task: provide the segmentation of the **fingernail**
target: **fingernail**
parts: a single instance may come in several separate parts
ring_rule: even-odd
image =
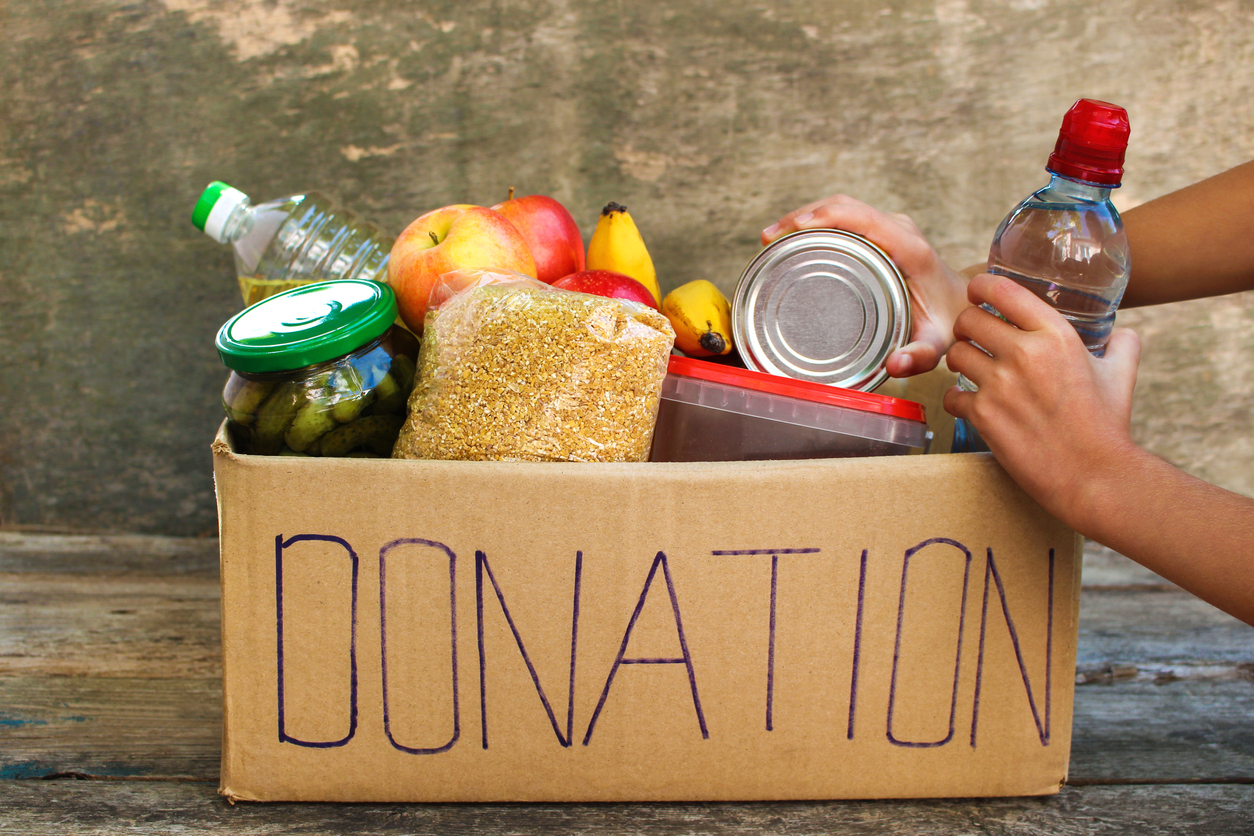
[[[773,237],[779,230],[779,224],[775,223],[763,230],[762,234],[767,237]]]
[[[798,225],[800,225],[808,222],[814,218],[814,213],[808,212],[803,214],[796,217],[793,221]]]

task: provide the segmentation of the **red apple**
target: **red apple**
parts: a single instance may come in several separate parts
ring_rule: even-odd
[[[658,305],[651,292],[640,282],[623,274],[607,270],[586,270],[570,274],[552,283],[555,288],[580,292],[611,298],[622,299],[641,303],[658,310]]]
[[[470,269],[516,272],[536,278],[535,261],[523,236],[503,215],[484,207],[457,203],[427,212],[410,223],[397,238],[391,251],[388,268],[388,283],[395,291],[402,320],[414,333],[421,333],[431,291],[442,274],[455,270]]]
[[[549,284],[568,274],[585,270],[585,247],[580,230],[568,210],[555,199],[541,195],[532,195],[515,198],[511,187],[509,199],[490,208],[509,219],[526,240],[536,261],[537,278]]]

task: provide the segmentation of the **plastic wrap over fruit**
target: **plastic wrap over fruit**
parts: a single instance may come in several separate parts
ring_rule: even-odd
[[[446,276],[432,293],[408,416],[393,451],[395,458],[489,460],[630,462],[647,460],[674,333],[666,317],[641,304],[557,289],[527,277],[508,274],[464,271]]]

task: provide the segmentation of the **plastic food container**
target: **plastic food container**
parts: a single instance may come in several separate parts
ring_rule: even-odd
[[[672,355],[663,387],[652,449],[652,461],[719,461],[881,456],[925,451],[931,439],[922,406],[912,401],[846,389]]]
[[[412,387],[419,344],[416,337],[394,324],[398,306],[391,287],[371,280],[357,279],[312,284],[272,296],[242,311],[222,326],[215,340],[222,362],[232,370],[221,396],[230,429],[240,452],[265,455],[344,456],[390,456],[401,426]]]

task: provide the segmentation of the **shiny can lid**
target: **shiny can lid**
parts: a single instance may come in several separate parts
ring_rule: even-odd
[[[910,332],[910,307],[903,277],[888,256],[870,241],[855,234],[836,230],[804,230],[779,238],[750,261],[739,281],[732,300],[733,336],[742,357],[750,369],[867,392],[889,377],[885,366],[889,354],[906,343]]]

